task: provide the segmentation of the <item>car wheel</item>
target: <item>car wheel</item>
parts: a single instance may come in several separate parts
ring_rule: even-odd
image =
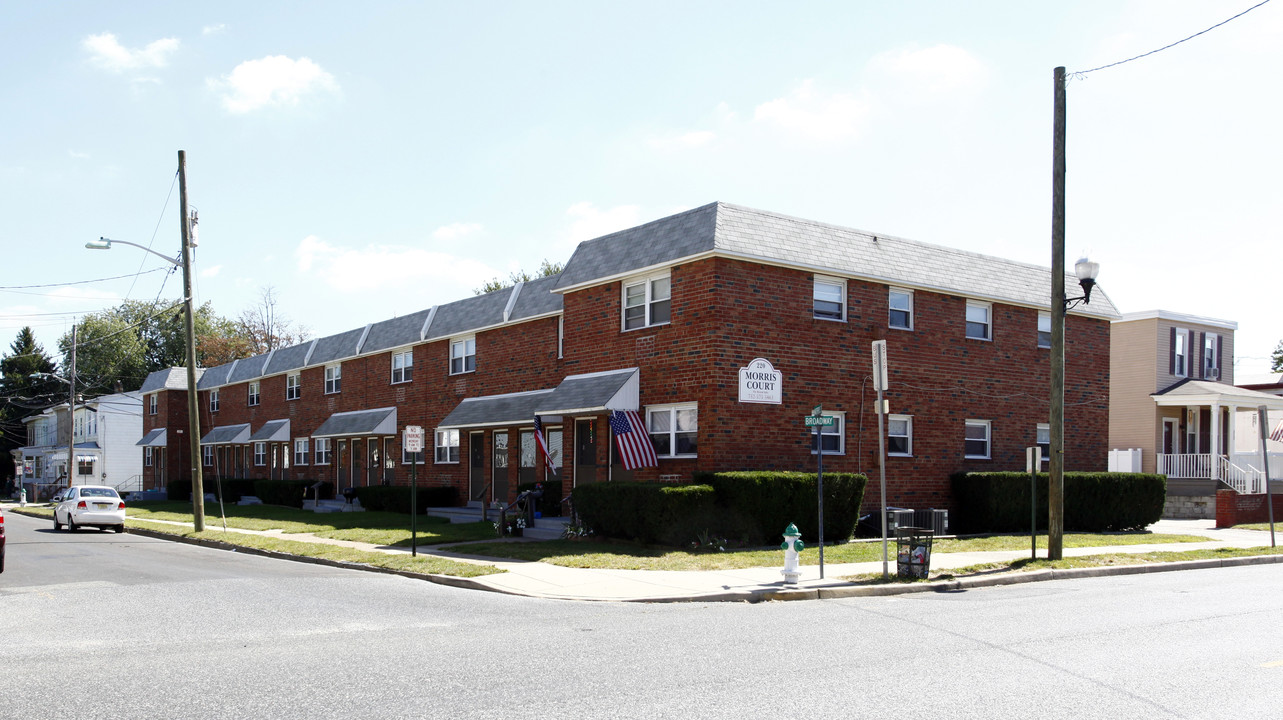
[[[53,529],[56,531],[60,531],[62,528],[62,524],[58,521],[57,511],[55,510],[53,521]]]
[[[75,532],[79,530],[79,526],[77,526],[75,522],[73,517],[69,514],[67,520],[67,528],[69,532]]]
[[[114,528],[116,533],[124,533],[125,531],[125,526],[123,523],[115,526]]]

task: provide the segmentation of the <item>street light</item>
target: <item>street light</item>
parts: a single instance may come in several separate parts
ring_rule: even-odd
[[[192,224],[196,221],[189,222],[188,205],[185,175],[185,151],[179,150],[178,154],[180,195],[181,263],[142,245],[126,241],[103,238],[86,243],[85,248],[109,250],[114,242],[138,248],[164,259],[170,264],[183,269],[188,404],[189,414],[189,439],[192,487],[192,500],[195,532],[204,531],[203,479],[200,446],[200,431],[195,368],[196,364],[194,321],[191,273],[191,249],[196,244],[192,235]]]

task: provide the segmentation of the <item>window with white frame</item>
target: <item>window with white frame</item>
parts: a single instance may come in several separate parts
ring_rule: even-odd
[[[969,420],[965,421],[964,455],[966,458],[985,459],[990,458],[991,425],[989,420]]]
[[[845,313],[846,285],[845,280],[838,278],[815,276],[813,288],[813,316],[818,319],[837,320],[845,320]]]
[[[203,465],[208,467],[213,466],[214,456],[214,447],[211,445],[202,445],[202,459]]]
[[[698,411],[696,403],[665,406],[652,406],[647,408],[647,426],[657,457],[697,457]]]
[[[905,415],[888,415],[886,442],[886,448],[888,456],[912,456],[912,417]]]
[[[319,465],[327,465],[331,464],[331,438],[314,438],[314,464]]]
[[[158,413],[158,394],[153,394],[149,396],[149,414],[154,415]]]
[[[294,465],[298,466],[308,464],[309,444],[309,438],[296,438],[294,441]]]
[[[325,375],[324,394],[333,394],[341,392],[341,364],[327,365],[324,370]]]
[[[626,281],[623,285],[623,329],[628,330],[670,323],[671,309],[671,276],[667,271],[662,274]]]
[[[824,454],[837,455],[844,454],[844,436],[845,412],[824,412],[823,415],[837,418],[833,425],[819,426],[819,441]],[[816,453],[816,436],[812,428],[811,439],[811,453]]]
[[[475,335],[452,340],[450,346],[450,374],[459,374],[475,371],[476,357]]]
[[[301,375],[297,372],[286,374],[286,400],[298,400],[301,396]]]
[[[209,396],[209,402],[210,412],[219,412],[219,406],[220,394],[218,389],[211,389]]]
[[[144,465],[149,467],[153,465],[153,449],[150,445],[144,448]],[[35,477],[40,478],[40,467],[37,463]]]
[[[1190,356],[1188,331],[1181,329],[1173,329],[1172,352],[1172,373],[1178,377],[1186,377],[1189,373],[1189,364]]]
[[[1037,348],[1051,348],[1051,317],[1049,313],[1045,312],[1038,313]]]
[[[265,466],[267,455],[266,442],[255,442],[253,445],[253,461],[255,466]]]
[[[889,320],[888,318],[889,327],[893,328],[911,330],[913,329],[913,293],[910,289],[890,288],[888,294]]]
[[[248,406],[256,406],[260,404],[261,395],[260,392],[260,381],[255,380],[248,383]]]
[[[1040,423],[1036,425],[1036,432],[1035,445],[1041,448],[1041,458],[1044,463],[1049,462],[1050,452],[1050,425],[1046,423]]]
[[[968,301],[966,307],[966,337],[974,339],[991,340],[991,308],[989,304]]]
[[[1203,378],[1210,380],[1220,380],[1218,349],[1218,335],[1213,333],[1204,333],[1203,361]]]
[[[415,464],[420,465],[425,463],[425,457],[426,453],[424,451],[414,452],[407,451],[403,442],[402,447],[402,455],[401,464]]]
[[[393,353],[391,357],[391,384],[411,382],[412,378],[413,358],[412,349],[404,351]]]
[[[439,464],[446,463],[459,463],[459,432],[456,428],[449,430],[435,430],[435,462]]]

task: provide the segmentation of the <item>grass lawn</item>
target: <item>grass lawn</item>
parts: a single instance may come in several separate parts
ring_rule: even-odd
[[[380,545],[410,546],[410,515],[387,512],[331,513],[319,514],[308,510],[268,505],[226,505],[227,527],[252,530],[279,530],[285,534],[308,533],[327,538],[364,542]],[[485,522],[451,524],[446,518],[419,516],[417,520],[418,546],[472,541],[496,537],[493,524]],[[158,520],[193,523],[191,504],[186,502],[159,501],[131,503],[127,506],[127,518],[137,520]],[[205,507],[206,529],[222,528],[218,503],[207,503]]]
[[[1269,532],[1271,528],[1270,524],[1268,522],[1264,523],[1244,524],[1235,526],[1235,529],[1255,530]],[[1275,535],[1283,534],[1283,517],[1276,517],[1274,527]]]
[[[671,548],[641,546],[629,543],[586,540],[557,540],[540,542],[510,543],[475,543],[445,549],[477,556],[544,562],[568,567],[655,570],[719,570],[778,565],[782,563],[782,553],[778,547],[735,550],[720,553],[694,552]],[[1118,534],[1065,534],[1063,547],[1083,547],[1207,541],[1206,537],[1145,533],[1122,533]],[[1025,550],[1029,548],[1029,536],[990,536],[992,537],[940,540],[935,542],[935,552],[991,551],[996,550]],[[881,561],[881,542],[857,542],[839,545],[825,545],[825,563],[844,563]],[[808,546],[801,555],[802,564],[818,564],[818,548]],[[888,548],[894,562],[895,543],[889,539]],[[1046,547],[1046,536],[1040,536],[1040,547]]]

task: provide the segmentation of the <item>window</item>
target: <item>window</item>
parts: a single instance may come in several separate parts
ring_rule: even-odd
[[[909,290],[890,288],[888,295],[889,317],[889,327],[909,330],[913,330],[913,293]]]
[[[210,390],[209,401],[210,412],[219,412],[219,390],[217,389]]]
[[[412,351],[407,350],[402,352],[392,354],[391,359],[392,364],[391,377],[392,384],[410,382],[412,379],[413,357]]]
[[[1049,461],[1050,453],[1050,424],[1041,423],[1036,425],[1036,445],[1041,448],[1041,458],[1044,463]]]
[[[331,464],[331,438],[315,438],[315,446],[314,450],[315,454],[314,460],[314,464],[319,465],[327,465]]]
[[[435,435],[435,463],[459,463],[459,432],[456,428],[452,430],[436,430]]]
[[[213,466],[214,454],[214,447],[211,445],[202,445],[202,455],[203,465],[208,467]]]
[[[296,438],[294,442],[294,465],[299,466],[308,464],[309,443],[309,438]]]
[[[253,460],[255,466],[262,466],[266,465],[266,442],[255,442],[253,446]]]
[[[845,281],[835,278],[828,278],[817,276],[814,278],[813,301],[813,314],[815,318],[841,321],[845,319],[845,304],[846,288]]]
[[[966,337],[976,339],[987,340],[991,339],[990,317],[992,308],[987,304],[968,302],[966,306]]]
[[[149,446],[144,448],[144,465],[149,467],[153,465],[153,448]],[[37,463],[35,477],[40,478],[40,467]]]
[[[670,323],[671,303],[671,277],[667,272],[662,275],[626,282],[623,287],[623,329],[628,330]]]
[[[476,349],[474,336],[452,340],[451,345],[450,374],[457,374],[475,371]]]
[[[888,415],[886,447],[887,454],[893,456],[912,456],[912,417],[903,415]]]
[[[562,428],[546,428],[546,442],[548,452],[552,459],[552,463],[555,468],[560,469],[562,465],[563,439],[563,433]]]
[[[1203,378],[1210,380],[1220,380],[1218,349],[1218,335],[1211,333],[1204,333],[1203,360]]]
[[[844,453],[844,435],[845,413],[839,412],[824,412],[823,415],[835,417],[836,421],[833,425],[823,426],[817,426],[820,431],[819,439],[824,454],[840,455]],[[811,438],[811,452],[815,453],[816,449],[814,429],[812,429]]]
[[[1186,377],[1188,374],[1189,351],[1188,346],[1188,331],[1172,328],[1172,359],[1171,368],[1172,374],[1178,377]]]
[[[153,394],[149,396],[149,414],[153,415],[157,414],[158,410],[158,394]]]
[[[90,460],[78,460],[77,465],[78,475],[85,476],[89,476],[93,474],[93,468],[94,462],[91,458]]]
[[[286,377],[286,400],[296,400],[300,398],[301,394],[301,378],[300,373],[288,373]]]
[[[966,458],[988,459],[990,455],[990,421],[984,420],[965,420],[965,431],[964,454]]]
[[[324,394],[330,394],[339,393],[341,390],[341,364],[330,365],[325,367],[325,371]]]
[[[696,403],[663,407],[651,407],[647,409],[647,424],[651,440],[658,457],[693,457],[697,455],[698,412]]]
[[[260,381],[255,380],[248,383],[248,406],[257,406],[260,402]]]
[[[1037,343],[1037,348],[1051,348],[1051,318],[1050,313],[1040,312],[1038,316]]]

